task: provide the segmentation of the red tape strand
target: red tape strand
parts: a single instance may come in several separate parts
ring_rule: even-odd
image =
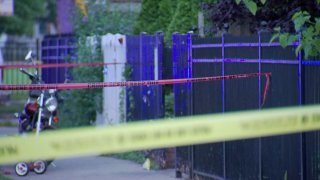
[[[60,90],[73,89],[84,89],[93,88],[116,87],[135,86],[156,85],[160,85],[177,84],[186,83],[201,82],[217,80],[227,80],[244,78],[248,78],[262,76],[266,76],[266,82],[263,95],[263,99],[262,103],[260,107],[262,108],[266,101],[271,79],[271,73],[251,73],[249,74],[240,74],[236,75],[216,76],[209,77],[193,78],[175,79],[159,80],[154,80],[138,81],[116,82],[105,82],[83,83],[70,83],[64,84],[66,83],[52,84],[24,84],[4,85],[0,85],[0,90],[39,90],[56,89]]]
[[[248,74],[229,75],[221,76],[206,77],[196,78],[172,79],[162,80],[154,80],[138,81],[116,82],[104,82],[82,83],[68,83],[46,84],[20,84],[4,85],[0,85],[0,90],[41,90],[56,89],[60,90],[73,89],[84,89],[93,88],[116,87],[144,86],[149,85],[160,85],[177,84],[186,83],[201,82],[217,80],[228,80],[233,79],[248,78],[260,76],[267,76],[267,84],[269,82],[268,79],[271,75],[271,73],[250,73]],[[265,92],[267,91],[265,88]]]
[[[266,82],[263,95],[263,99],[262,103],[260,107],[262,108],[264,105],[266,101],[267,97],[267,96],[269,89],[271,78],[271,73],[269,74],[265,74],[266,80]]]
[[[8,69],[25,68],[51,68],[72,67],[89,66],[100,66],[111,65],[122,64],[126,64],[124,63],[112,63],[96,62],[92,62],[90,63],[68,63],[50,64],[23,64],[5,65],[0,65],[0,69]]]

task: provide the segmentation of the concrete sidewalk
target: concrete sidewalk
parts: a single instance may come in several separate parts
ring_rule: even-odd
[[[117,159],[116,158],[101,156],[92,156],[88,157],[81,157],[75,158],[59,159],[54,161],[55,167],[51,165],[48,168],[46,173],[42,175],[38,175],[33,172],[29,172],[28,176],[20,177],[15,174],[14,165],[0,165],[0,173],[8,177],[13,179],[26,180],[44,180],[42,179],[51,180],[85,180],[89,179],[98,180],[102,179],[119,180],[171,180],[175,179],[175,173],[174,169],[160,170],[150,170],[150,171],[143,169],[141,164],[138,164],[130,161]],[[15,134],[17,133],[17,128],[11,127],[0,127],[0,137],[3,136]]]
[[[38,175],[33,172],[29,172],[27,176],[23,177],[19,177],[15,174],[14,169],[14,165],[8,165],[0,167],[3,175],[5,173],[7,177],[14,179],[25,180],[40,180],[44,179],[49,180],[88,180],[86,179],[101,180],[109,179],[116,180],[171,180],[176,179],[175,176],[174,169],[162,170],[150,170],[150,171],[143,169],[141,165],[130,161],[115,159],[116,158],[96,156],[94,157],[87,157],[75,158],[63,159],[54,161],[55,167],[51,165],[48,168],[46,173],[42,175]]]

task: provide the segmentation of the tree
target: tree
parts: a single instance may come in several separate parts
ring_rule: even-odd
[[[159,26],[158,30],[163,32],[166,33],[166,31],[175,13],[177,5],[177,1],[175,0],[161,0],[159,3],[159,15],[156,21],[156,22]]]
[[[272,32],[274,28],[277,32],[272,39],[273,40],[279,38],[280,43],[284,47],[299,39],[299,33],[301,36],[301,45],[297,49],[297,53],[302,49],[304,50],[305,58],[315,55],[320,52],[319,43],[319,24],[320,8],[319,4],[320,0],[308,0],[310,1],[292,0],[289,1],[285,0],[220,0],[216,3],[204,3],[202,7],[206,12],[208,18],[213,24],[211,31],[215,32],[229,28],[231,24],[240,22],[244,20],[249,23],[250,31],[254,33],[261,30],[267,30]]]
[[[293,14],[300,10],[305,10],[309,12],[314,16],[318,16],[320,13],[315,1],[309,1],[293,0],[289,1],[285,0],[279,0],[257,1],[256,3],[253,1],[245,0],[246,3],[241,3],[236,0],[220,0],[215,3],[204,3],[203,8],[206,11],[208,20],[210,20],[215,26],[216,30],[219,30],[230,27],[231,24],[239,22],[246,19],[249,23],[251,32],[255,32],[259,30],[272,29],[280,25],[282,29],[286,31],[293,32],[294,28],[291,18]]]
[[[40,0],[15,0],[14,3],[14,16],[0,16],[0,33],[6,33],[16,35],[20,35],[24,34],[28,35],[32,35],[33,31],[34,24],[37,19],[43,17],[45,17],[46,13],[46,1]]]
[[[271,41],[278,39],[282,47],[285,47],[291,44],[295,41],[299,40],[301,41],[300,45],[296,48],[296,55],[301,52],[302,48],[303,50],[305,59],[308,59],[309,56],[316,56],[320,54],[320,17],[312,17],[310,13],[306,11],[298,11],[293,15],[291,19],[292,19],[294,25],[295,33],[285,32],[286,31],[281,31],[281,27],[278,27],[274,29],[277,33],[273,35]]]
[[[295,41],[299,40],[301,41],[300,45],[296,48],[296,56],[303,49],[305,59],[308,59],[309,56],[316,56],[320,54],[320,0],[316,0],[312,1],[298,1],[297,4],[300,4],[299,8],[293,10],[294,13],[288,14],[292,17],[289,19],[293,22],[294,28],[294,34],[292,31],[288,30],[281,31],[281,25],[273,29],[278,33],[273,35],[271,41],[272,41],[278,38],[282,47],[289,45]],[[253,7],[257,4],[251,0],[236,0],[238,4],[243,1],[249,10],[254,14],[258,10]],[[260,0],[262,4],[266,3],[266,0]]]
[[[193,0],[178,0],[180,1],[174,0],[162,0],[158,1],[150,0],[143,0],[142,3],[142,9],[140,13],[137,21],[135,24],[134,33],[138,34],[141,32],[146,32],[152,34],[158,31],[162,31],[165,37],[165,42],[170,45],[171,40],[171,36],[173,32],[185,33],[193,29],[197,26],[197,17],[201,1]],[[211,0],[205,0],[208,1],[213,1]]]
[[[179,0],[178,3],[175,13],[168,27],[165,39],[171,39],[171,35],[174,31],[175,32],[185,33],[194,29],[197,27],[197,20],[199,8],[199,2],[195,0]]]
[[[161,1],[155,0],[143,0],[142,3],[142,8],[137,20],[134,26],[134,32],[135,34],[139,34],[141,32],[153,33],[158,30],[160,25],[159,26],[156,22],[159,16],[161,16],[161,15],[158,10],[159,8],[159,2]]]

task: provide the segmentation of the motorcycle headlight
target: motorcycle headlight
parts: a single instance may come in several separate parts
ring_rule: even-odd
[[[53,112],[57,109],[58,103],[55,97],[52,97],[48,98],[45,102],[45,107],[49,110],[47,111]]]
[[[48,93],[49,91],[49,94],[53,94],[57,91],[54,89],[49,89]]]

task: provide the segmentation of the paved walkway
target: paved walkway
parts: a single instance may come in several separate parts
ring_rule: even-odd
[[[143,169],[141,165],[130,161],[122,160],[109,157],[97,156],[90,156],[92,157],[87,157],[71,158],[55,160],[54,162],[55,166],[50,165],[46,173],[42,175],[38,175],[31,171],[27,176],[23,177],[19,177],[15,174],[14,169],[14,165],[0,165],[0,173],[4,174],[8,177],[13,179],[26,180],[43,180],[41,179],[50,180],[85,180],[89,179],[98,180],[102,179],[119,180],[171,180],[175,179],[175,173],[174,169],[162,170],[156,170],[158,171],[150,170],[150,171]],[[5,135],[14,134],[17,132],[16,128],[8,128],[0,127],[0,137]]]
[[[38,175],[33,172],[29,172],[27,176],[23,177],[19,177],[15,174],[13,165],[0,166],[2,172],[8,177],[19,180],[40,180],[44,179],[49,180],[85,180],[89,179],[98,180],[106,180],[104,179],[116,180],[174,180],[174,169],[162,170],[158,170],[156,171],[152,170],[148,171],[143,169],[141,165],[130,161],[122,160],[117,159],[109,157],[100,157],[98,156],[94,157],[90,157],[72,158],[53,161],[56,167],[50,165],[44,175]]]

